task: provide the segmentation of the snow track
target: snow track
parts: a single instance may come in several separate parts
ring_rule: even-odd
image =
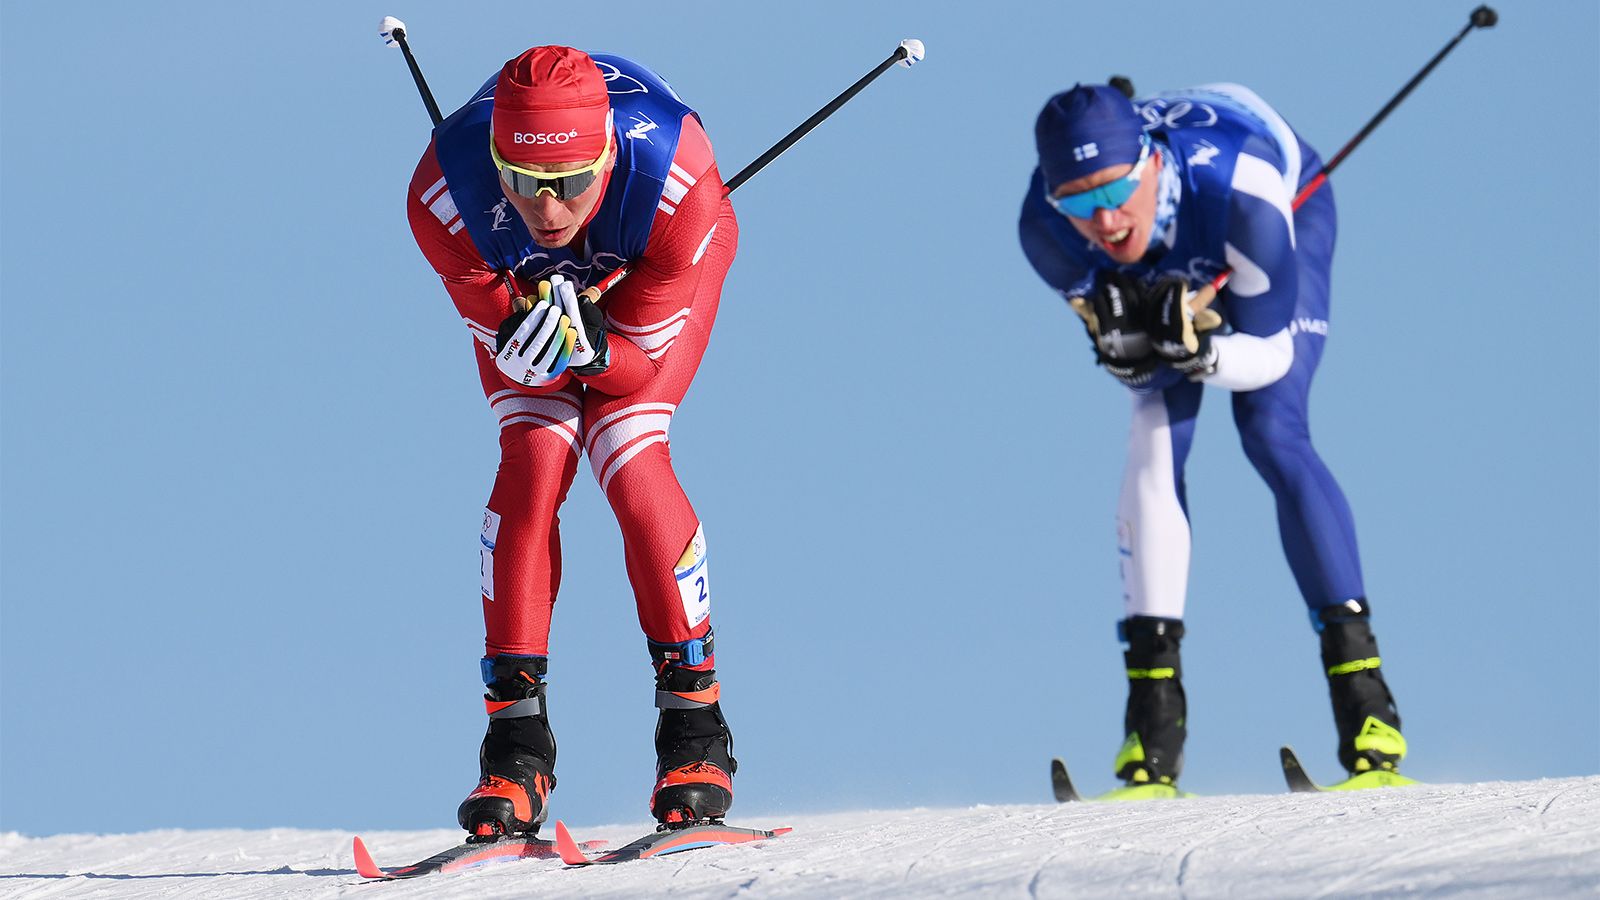
[[[796,817],[744,815],[740,825],[794,825],[796,832],[761,844],[716,848],[611,867],[568,870],[557,861],[531,860],[405,882],[366,885],[354,871],[348,832],[278,829],[259,831],[162,831],[125,835],[0,836],[0,897],[230,897],[630,898],[643,896],[706,897],[1335,897],[1381,895],[1500,897],[1600,896],[1600,776],[1556,780],[1435,786],[1344,794],[1231,796],[1136,804],[1080,804],[901,810]],[[364,833],[380,865],[412,863],[455,842],[457,831]],[[573,830],[577,838],[625,842],[648,827],[637,824]]]

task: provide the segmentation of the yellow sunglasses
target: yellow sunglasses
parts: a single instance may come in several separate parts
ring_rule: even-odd
[[[589,189],[597,179],[608,161],[614,144],[611,123],[611,113],[608,112],[606,128],[607,140],[605,149],[595,162],[581,169],[559,173],[539,172],[519,167],[503,159],[495,146],[492,129],[490,136],[490,148],[493,161],[507,187],[520,196],[531,199],[535,198],[542,192],[548,192],[558,200],[563,201],[574,199]]]

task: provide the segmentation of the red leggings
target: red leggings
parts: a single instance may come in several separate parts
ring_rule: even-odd
[[[676,643],[704,636],[710,628],[704,568],[680,581],[675,570],[701,524],[673,471],[667,434],[672,416],[696,374],[717,314],[722,284],[736,247],[736,229],[718,229],[699,264],[687,318],[651,380],[625,397],[611,396],[573,382],[553,393],[535,395],[508,388],[483,347],[476,350],[485,391],[500,422],[501,461],[485,515],[483,607],[486,627],[486,655],[547,655],[551,616],[560,580],[559,511],[576,473],[580,446],[589,453],[592,470],[618,520],[624,541],[627,570],[643,632],[653,642]],[[640,347],[659,347],[659,330],[654,341],[642,333],[636,342]],[[612,329],[609,341],[631,340],[631,335]]]

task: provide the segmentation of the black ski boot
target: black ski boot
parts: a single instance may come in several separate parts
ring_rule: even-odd
[[[1136,615],[1119,623],[1119,637],[1128,645],[1124,655],[1129,688],[1125,717],[1126,739],[1115,761],[1116,775],[1130,788],[1161,785],[1169,790],[1139,791],[1131,796],[1166,797],[1177,796],[1175,784],[1181,771],[1186,730],[1186,698],[1182,684],[1179,645],[1185,629],[1181,620]]]
[[[1401,721],[1391,693],[1381,673],[1377,644],[1370,627],[1370,610],[1364,597],[1315,611],[1313,621],[1320,635],[1322,664],[1328,679],[1333,712],[1339,736],[1338,759],[1353,776],[1370,771],[1395,771],[1406,753],[1406,743],[1400,731]]]
[[[486,687],[485,704],[490,720],[480,751],[480,784],[458,808],[458,821],[471,835],[470,839],[492,840],[500,836],[523,833],[534,834],[545,820],[547,797],[556,784],[553,772],[557,748],[548,720],[543,677],[547,668],[547,658],[503,655],[482,659]]]
[[[693,658],[691,665],[711,658],[712,636],[708,633],[704,639],[685,642],[701,652],[680,653],[685,644],[664,645],[650,642],[656,670],[656,704],[660,711],[655,737],[657,756],[657,781],[650,800],[651,813],[662,825],[677,826],[724,817],[733,800],[732,779],[738,764],[731,754],[732,736],[719,706],[720,688],[713,669],[698,670],[683,667],[683,662]]]

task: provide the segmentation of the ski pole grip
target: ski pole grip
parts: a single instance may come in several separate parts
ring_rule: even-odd
[[[603,295],[630,274],[632,266],[624,265],[607,275],[598,282],[580,292],[580,296],[599,306],[603,300]]]
[[[1209,308],[1216,298],[1220,289],[1219,281],[1225,284],[1225,278],[1219,278],[1204,285],[1190,300],[1190,307],[1194,314],[1194,326],[1199,333],[1213,331],[1221,327],[1222,319],[1219,313]]]

